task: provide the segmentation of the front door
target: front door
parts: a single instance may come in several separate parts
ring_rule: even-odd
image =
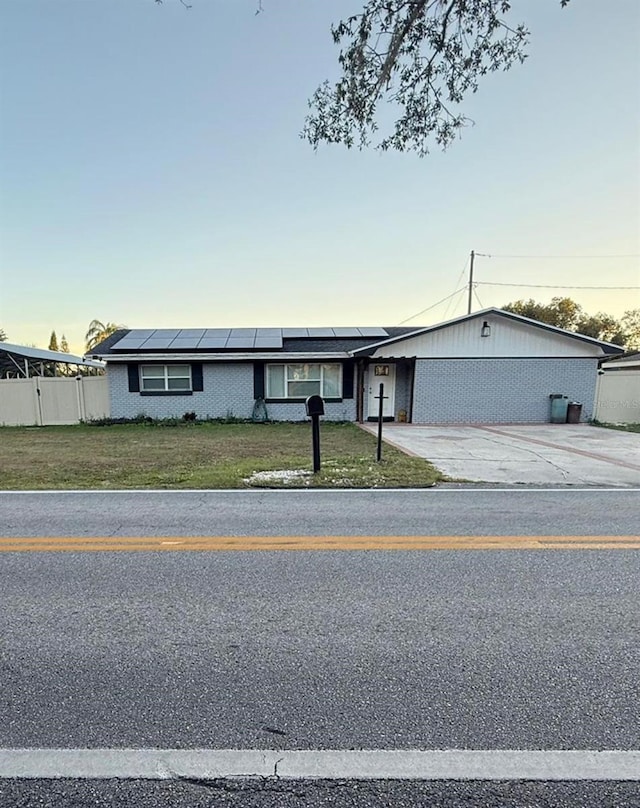
[[[395,396],[396,368],[394,363],[373,363],[369,365],[368,374],[368,420],[377,420],[379,412],[379,398],[380,384],[384,384],[383,395],[383,417],[386,419],[393,419],[395,411]]]

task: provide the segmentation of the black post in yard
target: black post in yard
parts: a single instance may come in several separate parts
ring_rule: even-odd
[[[380,462],[382,458],[382,433],[383,417],[384,395],[384,384],[380,382],[379,389],[379,403],[378,426],[377,455],[377,462]]]
[[[319,418],[318,414],[311,415],[312,423],[312,432],[313,454],[313,472],[318,473],[321,467],[320,448],[320,441]]]
[[[320,438],[319,419],[320,415],[324,415],[324,402],[320,395],[312,395],[307,398],[305,403],[307,416],[311,418],[312,424],[313,465],[313,472],[318,473],[321,467],[320,454]]]

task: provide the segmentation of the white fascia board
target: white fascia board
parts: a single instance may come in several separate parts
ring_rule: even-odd
[[[322,353],[316,352],[258,353],[247,353],[211,354],[207,353],[137,354],[107,354],[101,356],[102,360],[108,363],[121,362],[166,362],[217,362],[248,361],[255,360],[281,362],[292,361],[306,361],[323,362],[327,360],[343,360],[351,358],[351,354],[347,352],[332,352]]]

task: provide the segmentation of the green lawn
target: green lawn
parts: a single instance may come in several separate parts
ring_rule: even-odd
[[[321,424],[322,472],[312,475],[310,424],[227,424],[197,423],[172,426],[133,424],[102,426],[81,425],[60,427],[0,427],[0,489],[228,488],[268,487],[419,487],[432,485],[443,476],[427,461],[405,455],[395,448],[385,445],[381,464],[375,461],[376,439],[352,424]]]

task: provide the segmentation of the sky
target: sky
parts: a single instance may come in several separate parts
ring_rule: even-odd
[[[322,79],[337,77],[337,50],[330,37],[330,24],[361,7],[360,0],[264,0],[259,14],[257,0],[190,0],[190,10],[173,0],[0,0],[0,325],[10,342],[47,347],[51,331],[66,335],[72,351],[81,352],[88,323],[95,318],[137,328],[259,326],[426,325],[466,313],[465,286],[471,249],[476,251],[474,309],[531,297],[547,303],[555,295],[571,296],[589,312],[606,311],[617,316],[640,305],[640,291],[535,287],[640,286],[640,4],[635,0],[574,0],[563,10],[558,0],[514,0],[512,19],[532,29],[526,64],[487,77],[462,109],[475,123],[444,153],[436,147],[427,157],[323,145],[316,151],[300,137],[309,98]]]

